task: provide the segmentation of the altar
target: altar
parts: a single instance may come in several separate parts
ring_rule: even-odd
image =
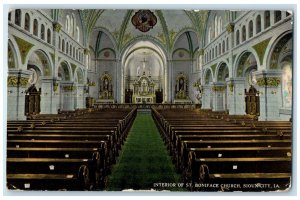
[[[155,84],[154,84],[153,80],[151,80],[150,76],[146,76],[144,72],[142,76],[141,76],[136,80],[135,81],[133,85],[134,87],[132,99],[133,103],[140,104],[151,104],[156,102],[155,95],[155,87],[154,89]]]

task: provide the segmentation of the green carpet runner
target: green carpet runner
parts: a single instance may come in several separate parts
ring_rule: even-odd
[[[123,147],[117,162],[113,168],[112,173],[109,178],[107,191],[120,191],[125,189],[144,190],[148,190],[152,189],[159,190],[182,190],[181,188],[170,186],[170,184],[165,187],[160,187],[160,183],[180,183],[180,175],[175,172],[175,167],[172,163],[171,159],[161,138],[158,130],[152,118],[150,113],[138,113],[129,133],[128,137]]]

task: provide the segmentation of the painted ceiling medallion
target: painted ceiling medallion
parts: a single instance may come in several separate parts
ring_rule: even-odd
[[[139,11],[135,13],[131,20],[133,25],[142,32],[147,32],[155,26],[157,22],[157,17],[149,10],[139,10]]]

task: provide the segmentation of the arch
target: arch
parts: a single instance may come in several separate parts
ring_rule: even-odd
[[[37,55],[40,60],[42,64],[41,65],[43,66],[39,66],[43,76],[52,76],[53,70],[53,63],[50,55],[46,52],[45,51],[34,46],[35,47],[32,47],[28,53],[28,54],[25,60],[26,66],[29,64],[30,64],[29,61],[32,55],[35,54]]]
[[[249,38],[253,37],[253,22],[254,21],[250,20],[248,26],[248,32]]]
[[[62,39],[62,52],[65,52],[65,41],[66,40]]]
[[[153,43],[155,45],[157,45],[162,52],[161,53],[169,59],[170,55],[169,57],[168,51],[167,51],[164,46],[157,38],[150,36],[146,35],[148,36],[141,35],[143,36],[139,36],[132,39],[125,45],[123,47],[120,52],[120,58],[123,58],[124,56],[130,48],[131,47],[135,45],[137,43],[141,41],[147,41]]]
[[[8,44],[9,46],[10,44],[11,49],[13,52],[15,64],[17,66],[14,66],[18,69],[21,69],[22,68],[21,55],[17,44],[14,37],[9,33]]]
[[[112,43],[113,47],[113,49],[117,50],[118,49],[117,44],[117,43],[114,37],[109,30],[103,27],[98,27],[94,29],[94,31],[98,31],[98,32],[100,31],[107,35]],[[119,58],[120,56],[118,53],[118,51],[116,51],[116,58]],[[96,50],[95,48],[95,52],[96,54]]]
[[[215,76],[218,82],[223,82],[221,81],[225,82],[226,78],[230,77],[229,76],[229,71],[228,64],[224,61],[223,61],[219,63],[216,69]]]
[[[282,18],[282,12],[278,10],[275,10],[274,13],[274,23],[275,23],[279,22]]]
[[[36,36],[38,36],[38,20],[36,19],[34,19],[33,26],[33,34]]]
[[[235,62],[235,67],[233,72],[233,76],[236,77],[245,77],[245,73],[249,67],[256,65],[258,69],[258,67],[257,63],[259,63],[258,60],[259,60],[257,55],[253,52],[255,51],[249,49],[241,53],[237,58]]]
[[[24,29],[29,32],[30,32],[30,15],[27,13],[25,13],[25,18]]]
[[[175,38],[174,39],[174,43],[172,45],[171,51],[175,51],[174,50],[176,43],[180,37],[184,34],[190,34],[187,32],[191,32],[194,33],[197,37],[198,38],[199,38],[197,32],[192,28],[185,28],[181,29],[178,33],[177,31]],[[199,47],[199,42],[197,39],[198,45]]]
[[[236,32],[236,46],[240,44],[240,32],[238,29]]]
[[[57,74],[58,72],[57,77],[61,78],[61,80],[65,81],[69,81],[73,79],[72,77],[72,73],[71,73],[72,71],[70,66],[68,62],[67,61],[64,61],[60,62],[58,67]]]
[[[293,38],[291,29],[290,30],[280,34],[280,35],[271,39],[267,48],[267,50],[269,49],[268,53],[266,56],[266,61],[267,69],[279,69],[279,64],[280,60],[278,58],[281,51],[283,50],[284,46],[288,41],[289,40]],[[284,53],[292,55],[292,52],[286,52]],[[277,59],[277,62],[272,62],[276,59]]]
[[[256,20],[256,34],[260,33],[261,31],[261,15],[257,15]]]
[[[84,75],[83,71],[80,67],[76,67],[78,68],[75,70],[74,79],[75,82],[75,76],[78,84],[84,84]]]
[[[16,9],[15,12],[15,22],[14,23],[19,26],[21,26],[22,14],[20,9]]]
[[[242,28],[242,42],[246,41],[247,37],[246,39],[246,27],[245,24]]]
[[[47,30],[47,43],[51,44],[51,32],[49,28]]]
[[[13,44],[9,38],[8,43],[8,56],[7,54],[8,58],[7,59],[8,63],[8,67],[9,69],[13,68],[17,68],[19,66],[18,63],[17,54],[16,49],[15,49]]]
[[[41,26],[41,31],[40,36],[42,40],[45,40],[45,27],[43,23]]]
[[[203,77],[204,83],[205,85],[209,85],[211,81],[212,83],[213,79],[213,74],[211,68],[207,68],[203,74],[204,74],[204,79]]]
[[[270,11],[265,11],[264,14],[264,29],[268,29],[266,28],[270,27],[271,23]]]

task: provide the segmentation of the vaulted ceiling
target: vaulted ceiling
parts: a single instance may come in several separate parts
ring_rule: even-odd
[[[197,36],[198,41],[196,43],[201,44],[201,37],[204,33],[205,27],[209,12],[208,10],[197,11],[177,10],[151,10],[157,18],[157,24],[147,32],[142,32],[135,28],[131,21],[132,16],[139,10],[124,10],[120,9],[116,10],[95,10],[89,9],[87,10],[80,10],[80,15],[87,35],[93,37],[89,40],[96,40],[91,32],[99,30],[104,30],[111,33],[118,49],[121,49],[128,42],[134,38],[141,37],[150,37],[161,42],[168,50],[172,49],[177,38],[185,32],[189,31],[194,32]]]

